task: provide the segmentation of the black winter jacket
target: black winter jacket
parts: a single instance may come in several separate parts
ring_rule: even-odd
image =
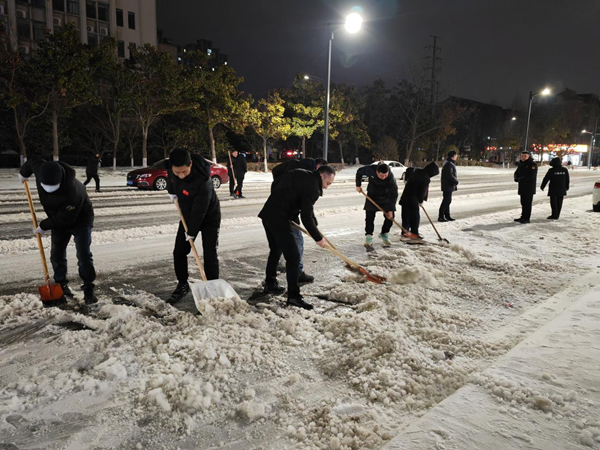
[[[549,183],[548,196],[558,197],[567,195],[567,191],[569,190],[570,178],[569,173],[567,168],[562,166],[561,158],[553,158],[550,163],[551,167],[546,174],[541,185],[541,190],[544,190],[545,186]]]
[[[241,179],[243,180],[247,171],[247,162],[245,157],[239,152],[237,157],[231,156],[231,161],[233,164],[233,170],[236,179]],[[228,174],[230,178],[233,176],[230,163],[228,159],[227,166],[228,170]]]
[[[300,160],[292,159],[278,165],[273,168],[272,173],[274,180],[278,178],[282,175],[287,172],[298,168],[313,171],[317,170],[316,164],[316,160],[312,158],[306,158]]]
[[[86,167],[86,175],[97,175],[99,163],[101,162],[101,157],[96,157],[96,153],[89,155],[87,160]]]
[[[220,204],[214,189],[210,174],[210,165],[201,155],[191,154],[192,166],[190,175],[183,179],[175,177],[167,160],[168,175],[167,188],[169,193],[177,195],[177,199],[184,217],[188,226],[188,235],[193,236],[197,236],[203,226],[207,224],[214,224],[219,226],[221,217],[220,208]]]
[[[422,202],[427,200],[429,186],[431,177],[439,175],[439,168],[433,161],[425,167],[420,169],[415,169],[406,183],[402,194],[400,200],[399,204],[409,209],[419,209],[419,206]]]
[[[363,175],[368,177],[367,195],[387,212],[396,210],[396,202],[398,198],[398,188],[395,177],[390,169],[388,176],[382,181],[377,175],[377,165],[369,165],[358,169],[356,175],[356,186],[361,187]],[[364,211],[379,211],[375,205],[367,199],[365,199]]]
[[[36,175],[36,183],[41,204],[47,217],[38,224],[43,230],[60,229],[75,229],[93,226],[94,216],[93,208],[84,185],[76,178],[74,168],[63,162],[58,162],[63,170],[63,175],[59,189],[52,193],[45,192],[39,181],[39,171],[45,160],[39,157],[32,157],[20,168],[20,174],[27,178],[34,174]]]
[[[444,192],[451,192],[457,190],[457,186],[459,182],[457,178],[457,172],[455,163],[452,159],[448,158],[444,163],[442,168],[441,175],[441,190]]]
[[[536,191],[536,185],[538,168],[536,163],[530,156],[527,160],[519,162],[518,166],[514,174],[514,181],[518,183],[518,195],[535,195]]]
[[[323,193],[322,181],[319,173],[296,168],[273,182],[272,191],[258,217],[268,222],[276,224],[283,229],[289,229],[291,220],[295,220],[300,215],[303,225],[316,242],[321,240],[322,236],[318,230],[313,208],[314,204]]]

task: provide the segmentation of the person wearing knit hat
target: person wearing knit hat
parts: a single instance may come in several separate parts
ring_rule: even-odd
[[[31,175],[35,175],[40,202],[48,218],[41,221],[34,233],[43,235],[46,231],[51,231],[51,254],[50,258],[54,273],[54,279],[56,283],[60,284],[66,296],[72,297],[73,293],[68,285],[67,272],[67,254],[66,250],[71,237],[74,238],[78,263],[79,275],[83,282],[84,300],[86,304],[96,303],[97,299],[94,293],[96,274],[90,249],[94,214],[92,205],[82,183],[75,178],[75,170],[66,163],[54,161],[46,161],[39,157],[32,157],[20,169],[19,178],[22,182],[28,179]]]

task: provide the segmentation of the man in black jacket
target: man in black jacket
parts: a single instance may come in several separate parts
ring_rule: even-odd
[[[522,209],[521,217],[513,220],[517,222],[524,224],[530,223],[530,219],[531,215],[533,198],[536,192],[536,184],[538,168],[530,153],[524,150],[521,154],[521,159],[514,174],[514,181],[518,183],[518,193],[520,197]]]
[[[457,151],[450,151],[446,160],[443,165],[441,173],[441,189],[443,193],[443,199],[439,209],[438,221],[441,222],[454,221],[450,214],[450,205],[452,201],[452,193],[457,190],[458,181],[456,167],[455,163],[457,159]]]
[[[172,151],[169,158],[167,187],[169,195],[172,201],[177,200],[188,228],[187,234],[180,221],[173,253],[174,267],[178,283],[177,287],[167,302],[172,304],[182,299],[191,290],[188,281],[188,264],[187,257],[192,249],[189,241],[195,240],[200,232],[202,236],[203,258],[205,272],[208,280],[219,279],[219,264],[217,252],[221,217],[219,200],[214,190],[210,174],[210,165],[201,155],[191,154],[185,149],[178,148]]]
[[[398,198],[398,187],[395,178],[388,165],[384,163],[379,163],[381,164],[365,166],[357,170],[355,181],[357,192],[362,193],[363,191],[361,186],[363,177],[368,177],[367,195],[382,208],[385,210],[384,217],[384,221],[379,238],[382,239],[384,247],[388,247],[392,244],[389,239],[389,232],[393,224],[394,213],[396,209],[395,205]],[[365,199],[364,211],[366,211],[365,226],[365,245],[367,248],[372,247],[374,227],[374,223],[376,212],[380,210],[369,200]]]
[[[258,216],[262,219],[270,249],[266,270],[264,293],[281,293],[285,290],[277,283],[277,264],[283,252],[286,263],[286,276],[288,285],[287,304],[311,310],[313,306],[303,300],[298,283],[298,270],[300,258],[299,251],[292,229],[291,221],[300,216],[304,226],[319,246],[324,247],[327,243],[317,228],[313,208],[314,204],[323,193],[323,189],[328,189],[335,177],[335,170],[326,165],[313,172],[302,169],[292,170],[275,183],[272,192]]]
[[[19,178],[23,181],[35,174],[39,198],[47,218],[41,221],[34,233],[43,235],[46,231],[51,230],[51,262],[53,269],[55,282],[61,285],[63,293],[71,298],[73,294],[68,285],[67,272],[67,246],[73,235],[78,263],[79,275],[83,282],[84,299],[86,304],[96,303],[97,299],[94,293],[94,282],[96,274],[90,249],[94,214],[93,208],[85,189],[82,183],[76,179],[75,170],[67,164],[62,162],[46,161],[39,157],[32,157],[20,169]]]
[[[567,169],[563,166],[560,158],[557,157],[552,159],[550,163],[551,167],[546,174],[542,182],[540,189],[543,191],[546,185],[549,183],[548,195],[550,199],[552,214],[546,219],[552,219],[557,220],[559,219],[564,197],[569,189],[570,177]]]
[[[428,194],[428,189],[431,177],[439,175],[439,168],[433,161],[425,167],[421,169],[415,169],[406,183],[399,203],[402,207],[402,226],[408,231],[419,236],[420,214],[420,205],[427,200]]]
[[[312,158],[306,158],[301,160],[293,159],[289,160],[278,165],[273,168],[272,173],[274,180],[271,187],[271,192],[273,191],[273,187],[280,181],[282,176],[292,170],[297,169],[303,169],[311,171],[318,170],[321,166],[328,165],[327,161],[321,158],[314,159]],[[293,226],[292,230],[298,246],[300,256],[299,271],[299,275],[298,279],[299,283],[310,283],[314,282],[314,277],[305,273],[304,269],[303,260],[304,241],[302,232]],[[299,219],[295,217],[294,222],[299,223]]]
[[[100,192],[100,180],[98,174],[98,168],[101,161],[101,155],[98,153],[93,153],[88,156],[86,167],[86,179],[84,183],[83,183],[85,187],[93,178],[95,180],[96,186],[95,192]]]
[[[245,198],[242,194],[243,181],[247,170],[247,164],[245,156],[236,150],[231,153],[231,160],[227,163],[230,186],[230,195],[234,198]],[[237,188],[234,186],[237,182]]]

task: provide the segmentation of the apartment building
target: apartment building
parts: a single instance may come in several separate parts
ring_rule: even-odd
[[[43,39],[46,29],[51,31],[71,22],[80,33],[82,43],[96,46],[101,40],[110,36],[118,41],[118,55],[127,59],[130,55],[130,47],[136,47],[148,43],[156,47],[157,41],[156,0],[0,0],[0,36],[4,35],[7,45],[23,54],[28,54],[35,49],[37,42]]]

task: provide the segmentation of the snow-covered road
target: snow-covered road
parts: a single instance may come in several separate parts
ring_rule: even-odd
[[[12,184],[0,194],[0,274],[0,445],[13,444],[18,448],[282,448],[316,448],[347,449],[380,448],[453,393],[469,387],[472,374],[482,373],[552,317],[532,313],[551,306],[550,299],[560,296],[565,307],[595,288],[596,278],[584,278],[600,265],[598,215],[591,212],[591,186],[597,174],[577,171],[560,221],[548,221],[548,197],[537,194],[530,226],[512,222],[519,209],[512,171],[464,168],[452,209],[456,222],[435,225],[452,245],[407,246],[394,239],[394,247],[367,255],[362,247],[364,214],[350,174],[342,177],[316,204],[320,228],[343,252],[393,282],[387,285],[366,285],[332,256],[307,241],[305,257],[306,271],[317,276],[316,282],[302,289],[316,308],[313,313],[276,307],[254,308],[241,301],[215,301],[205,306],[205,316],[193,316],[194,302],[189,298],[172,308],[163,302],[175,285],[171,256],[176,220],[162,194],[110,188],[92,198],[97,211],[112,211],[98,215],[93,248],[102,310],[94,317],[40,308],[34,294],[40,281],[39,260],[27,221],[19,217],[27,208]],[[243,298],[261,283],[267,252],[264,231],[256,216],[268,191],[267,182],[248,183],[247,200],[223,201],[223,226],[220,239],[221,274]],[[582,384],[569,404],[572,415],[550,416],[542,410],[532,410],[565,434],[565,442],[580,446],[581,428],[573,428],[575,420],[600,420],[594,407],[581,408],[578,402],[591,387]],[[440,197],[436,180],[427,208],[435,218]],[[316,298],[323,293],[350,303],[344,306]],[[422,217],[422,232],[435,243],[435,235]],[[69,251],[72,279],[77,280],[75,255]],[[445,438],[445,448],[462,448]],[[496,447],[492,439],[490,449],[506,448],[506,440]],[[527,448],[539,448],[533,439]],[[514,446],[524,443],[515,436]]]

